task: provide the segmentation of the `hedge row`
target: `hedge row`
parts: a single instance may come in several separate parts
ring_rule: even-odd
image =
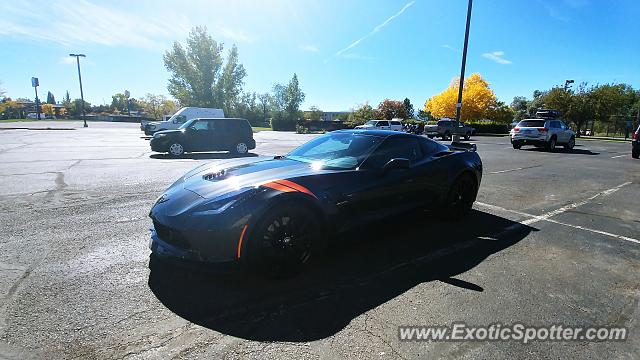
[[[475,129],[475,134],[508,134],[510,130],[510,126],[505,124],[485,123],[469,123],[467,124]]]

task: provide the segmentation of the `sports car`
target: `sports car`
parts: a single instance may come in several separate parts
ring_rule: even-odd
[[[199,166],[181,177],[159,197],[149,213],[152,221],[150,248],[156,256],[217,263],[231,263],[275,273],[296,271],[318,256],[329,239],[340,232],[417,208],[432,209],[455,219],[462,217],[470,210],[476,198],[482,175],[482,162],[473,144],[445,145],[421,136],[391,131],[369,130],[340,130],[321,135],[295,149],[285,156],[241,158]]]

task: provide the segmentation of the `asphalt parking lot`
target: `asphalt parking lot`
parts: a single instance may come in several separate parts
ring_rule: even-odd
[[[226,153],[193,154],[179,160],[152,153],[137,124],[91,123],[87,130],[73,122],[0,124],[1,229],[0,234],[0,357],[7,358],[277,358],[497,358],[637,358],[640,351],[640,161],[631,159],[629,143],[580,140],[573,151],[544,152],[530,147],[513,151],[507,137],[473,137],[484,164],[484,177],[473,213],[461,223],[448,223],[429,213],[412,214],[338,238],[330,255],[306,273],[290,280],[271,281],[150,262],[148,246],[149,210],[157,196],[181,174],[202,163],[228,158]],[[446,325],[456,322],[478,325],[522,323],[532,325],[619,326],[629,328],[629,338],[623,342],[536,342],[524,345],[516,342],[399,342],[398,325]],[[252,156],[282,154],[314,136],[260,131]]]

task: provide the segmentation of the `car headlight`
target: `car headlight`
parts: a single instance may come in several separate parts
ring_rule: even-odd
[[[157,127],[154,125],[149,125],[149,129],[152,130],[153,130]]]
[[[194,210],[193,215],[212,215],[219,214],[225,211],[235,204],[240,203],[261,191],[260,189],[253,187],[248,189],[246,188],[235,191],[218,197],[198,206]]]

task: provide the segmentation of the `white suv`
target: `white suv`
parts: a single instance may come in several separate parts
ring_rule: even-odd
[[[402,131],[402,123],[398,120],[368,120],[365,124],[355,127],[356,129],[379,130],[383,130]]]
[[[563,121],[552,119],[526,119],[519,122],[517,126],[512,129],[510,133],[510,139],[514,149],[519,149],[524,145],[533,145],[539,147],[544,147],[549,151],[554,151],[557,145],[563,145],[565,149],[572,149],[575,145],[575,134]]]

